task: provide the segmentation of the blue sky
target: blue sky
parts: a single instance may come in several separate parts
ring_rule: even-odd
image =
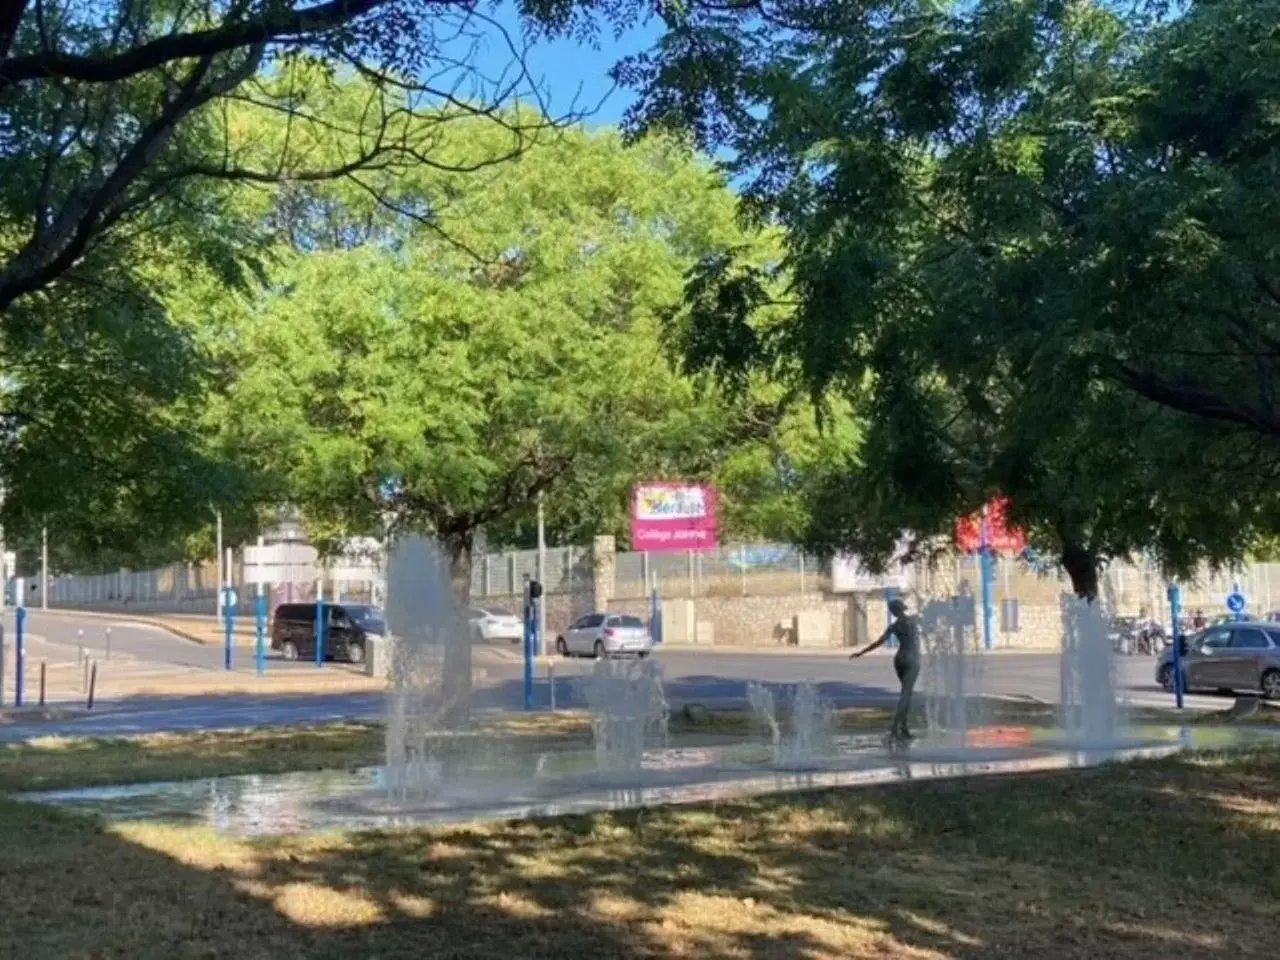
[[[551,114],[557,115],[595,105],[603,99],[603,103],[587,121],[591,125],[617,124],[634,97],[632,92],[622,88],[612,89],[607,71],[622,57],[645,50],[661,35],[662,22],[655,20],[633,28],[616,40],[607,29],[594,48],[571,39],[540,41],[533,47],[527,60],[531,75],[547,93]],[[477,65],[487,73],[496,74],[511,63],[510,50],[497,31],[493,29],[478,54]],[[513,3],[505,0],[493,18],[516,38],[520,36],[519,20]]]

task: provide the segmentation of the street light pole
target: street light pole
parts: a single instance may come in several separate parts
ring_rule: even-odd
[[[48,532],[47,525],[42,527],[42,546],[41,569],[41,610],[48,610]]]
[[[216,573],[216,605],[215,612],[218,617],[222,617],[223,609],[223,585],[224,581],[223,560],[223,540],[222,517],[221,510],[216,512],[216,542],[215,551],[217,568]]]
[[[545,597],[546,552],[545,519],[542,492],[538,494],[537,511],[537,580],[543,587]],[[537,605],[537,638],[546,650],[546,631],[545,600],[540,599]]]

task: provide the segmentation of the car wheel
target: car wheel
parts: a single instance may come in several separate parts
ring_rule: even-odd
[[[558,637],[555,642],[555,648],[558,655],[565,658],[569,657],[569,652],[566,641],[563,637]]]
[[[597,660],[604,658],[605,653],[604,646],[602,640],[597,639],[595,642],[593,650],[594,656]]]
[[[298,649],[295,643],[291,641],[286,641],[281,644],[280,649],[281,656],[283,660],[291,662],[298,660]]]
[[[1171,664],[1166,664],[1160,668],[1158,675],[1157,680],[1161,687],[1167,692],[1174,693],[1174,679],[1173,668]]]
[[[1265,698],[1275,700],[1280,700],[1280,670],[1272,669],[1265,672],[1261,679],[1261,688]]]
[[[358,665],[363,663],[365,658],[365,652],[363,644],[357,643],[350,643],[347,647],[347,656],[348,662]]]

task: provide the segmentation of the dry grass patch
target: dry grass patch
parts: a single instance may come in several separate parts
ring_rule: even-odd
[[[1201,756],[1067,773],[914,784],[859,791],[830,791],[725,804],[433,830],[337,834],[247,842],[200,830],[134,824],[113,828],[45,809],[0,801],[6,860],[0,874],[0,953],[38,960],[70,957],[424,957],[475,960],[631,960],[639,958],[862,960],[884,958],[990,960],[994,958],[1235,958],[1272,956],[1275,900],[1280,894],[1280,753]]]

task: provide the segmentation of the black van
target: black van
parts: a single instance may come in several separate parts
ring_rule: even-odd
[[[358,664],[364,661],[368,636],[381,636],[385,634],[385,622],[382,610],[375,606],[363,604],[342,604],[325,602],[324,607],[327,618],[325,637],[325,659],[339,659]],[[284,660],[314,659],[316,648],[316,603],[285,603],[276,608],[271,625],[271,649],[279,653]]]

